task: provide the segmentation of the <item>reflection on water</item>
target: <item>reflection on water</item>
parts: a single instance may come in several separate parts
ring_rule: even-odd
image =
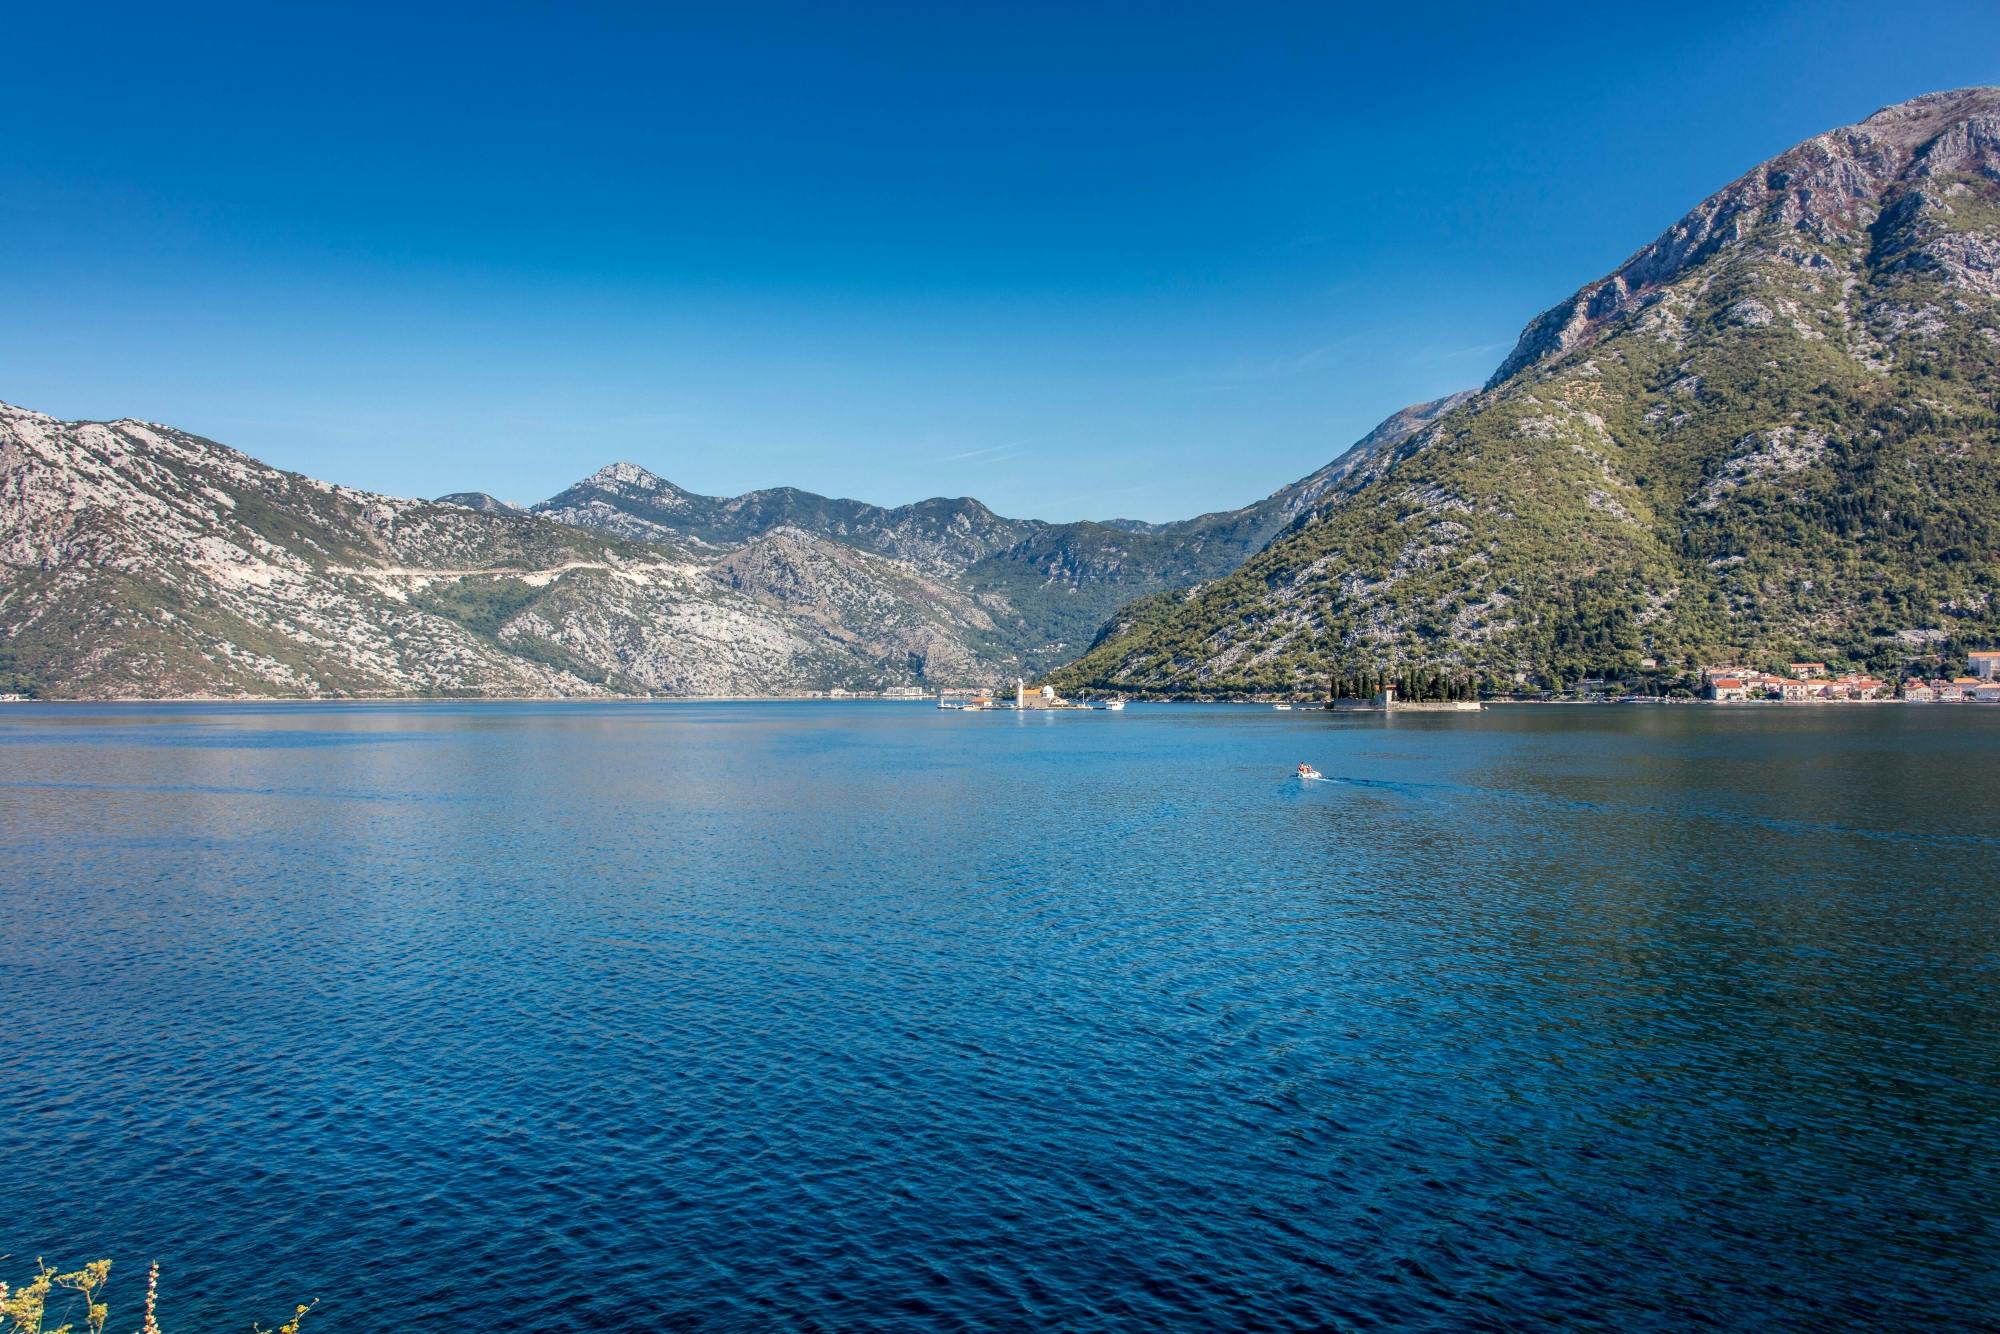
[[[0,1071],[0,1157],[11,1171],[0,1253],[123,1259],[121,1310],[156,1255],[183,1328],[319,1296],[328,1330],[578,1321],[603,1327],[1462,1326],[1524,1317],[1631,1327],[1979,1324],[2000,1296],[1990,1215],[2000,1114],[2000,709],[1521,708],[1395,719],[1137,705],[1125,713],[1016,718],[887,705],[9,706],[0,715],[0,908],[10,1004]],[[1286,782],[1301,758],[1335,781]]]

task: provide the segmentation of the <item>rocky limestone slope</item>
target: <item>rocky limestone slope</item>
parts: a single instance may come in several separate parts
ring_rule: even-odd
[[[994,611],[963,591],[912,571],[909,567],[797,529],[779,527],[728,553],[711,567],[711,576],[734,590],[813,622],[827,637],[888,662],[902,664],[914,680],[953,683],[985,678],[1007,664],[1006,651],[999,647]]]
[[[779,693],[841,685],[859,688],[921,679],[922,666],[972,663],[976,651],[955,636],[987,627],[978,610],[950,601],[929,621],[874,638],[835,632],[816,609],[723,577],[705,560],[671,547],[620,541],[524,515],[373,495],[279,471],[215,443],[149,422],[68,423],[17,408],[0,407],[0,689],[26,689],[54,697],[702,694]]]

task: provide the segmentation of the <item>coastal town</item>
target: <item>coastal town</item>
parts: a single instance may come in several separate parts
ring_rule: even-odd
[[[2000,651],[1975,651],[1968,654],[1968,673],[1949,677],[1914,674],[1893,681],[1862,673],[1833,673],[1825,662],[1792,662],[1783,673],[1748,668],[1737,664],[1703,668],[1701,697],[1716,702],[1780,701],[1785,702],[1850,702],[1900,700],[1913,703],[1952,702],[2000,703]]]

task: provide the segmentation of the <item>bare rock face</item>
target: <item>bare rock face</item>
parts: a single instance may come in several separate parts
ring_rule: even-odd
[[[991,633],[995,620],[973,597],[952,586],[926,578],[906,566],[797,529],[780,528],[738,549],[711,566],[711,576],[733,589],[816,619],[834,632],[864,638],[863,630],[874,633],[920,625],[961,636]]]
[[[377,583],[377,576],[444,551],[527,566],[554,560],[574,546],[460,509],[368,495],[279,472],[225,447],[150,422],[68,423],[10,407],[0,407],[0,636],[8,675],[42,693],[85,695],[404,693],[588,694],[597,688],[578,677],[507,653]]]
[[[1996,293],[1996,251],[1992,235],[1953,227],[1952,197],[1992,200],[1992,186],[2000,180],[2000,89],[1976,88],[1928,95],[1882,110],[1856,125],[1816,136],[1743,175],[1707,199],[1613,272],[1534,319],[1489,381],[1488,388],[1591,342],[1613,321],[1645,305],[1654,295],[1693,270],[1729,252],[1756,246],[1780,249],[1790,243],[1814,248],[1805,262],[1834,263],[1825,252],[1851,251],[1860,262],[1934,270],[1948,283],[1989,297]]]
[[[740,592],[814,622],[829,637],[906,669],[921,680],[949,680],[996,665],[973,646],[990,640],[998,629],[994,615],[979,599],[949,584],[931,579],[907,566],[798,529],[780,528],[744,546],[715,563],[710,576]]]

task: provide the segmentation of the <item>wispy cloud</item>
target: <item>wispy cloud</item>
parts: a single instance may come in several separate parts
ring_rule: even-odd
[[[978,461],[982,464],[994,463],[1021,456],[1028,442],[1023,439],[934,458],[932,462],[941,464]]]

